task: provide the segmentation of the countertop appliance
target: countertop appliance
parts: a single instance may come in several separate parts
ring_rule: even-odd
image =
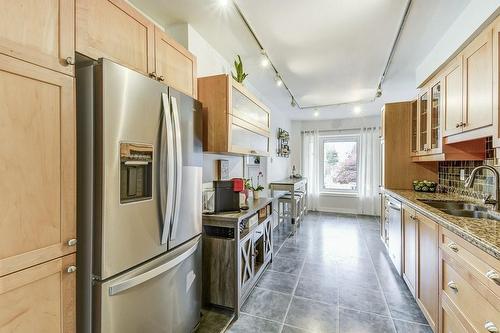
[[[202,156],[202,116],[199,102],[152,79],[105,59],[77,67],[78,228],[77,323],[79,333],[127,333],[146,332],[185,333],[194,330],[199,321],[201,304]]]
[[[397,271],[402,275],[402,204],[397,200],[390,197],[388,205],[389,207],[387,225],[388,230],[387,237],[388,237],[387,242],[388,251],[391,259]]]
[[[220,180],[218,181],[213,181],[213,185],[215,194],[214,207],[214,212],[216,213],[238,211],[240,210],[240,192],[234,190],[234,182],[231,180]]]

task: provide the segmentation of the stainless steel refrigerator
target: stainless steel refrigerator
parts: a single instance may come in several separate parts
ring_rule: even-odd
[[[79,333],[144,333],[155,332],[182,333],[191,332],[199,322],[201,301],[201,266],[202,120],[200,103],[194,99],[145,76],[105,59],[77,67],[77,83],[78,227],[77,324]]]

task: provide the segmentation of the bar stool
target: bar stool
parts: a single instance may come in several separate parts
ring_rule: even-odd
[[[293,200],[295,200],[295,212],[293,212],[292,207],[292,197],[290,193],[288,193],[278,198],[278,224],[286,220],[290,220],[290,221],[293,226],[295,231],[297,225],[301,225],[300,224],[304,209],[303,208],[303,201],[304,195],[300,193],[295,193]]]

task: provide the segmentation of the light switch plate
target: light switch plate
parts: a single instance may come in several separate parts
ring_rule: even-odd
[[[465,180],[465,171],[464,169],[460,169],[460,180],[463,181]]]

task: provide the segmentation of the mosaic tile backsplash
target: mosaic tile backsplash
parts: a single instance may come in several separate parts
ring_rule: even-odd
[[[449,161],[439,162],[439,183],[441,191],[456,193],[474,197],[478,199],[482,198],[486,194],[495,195],[495,188],[494,177],[490,171],[484,170],[479,171],[476,175],[475,181],[472,189],[465,189],[464,180],[460,180],[460,170],[464,169],[465,179],[469,176],[472,170],[476,167],[482,165],[494,165],[494,150],[492,147],[492,139],[488,138],[486,141],[485,152],[486,150],[486,159],[483,161]]]

